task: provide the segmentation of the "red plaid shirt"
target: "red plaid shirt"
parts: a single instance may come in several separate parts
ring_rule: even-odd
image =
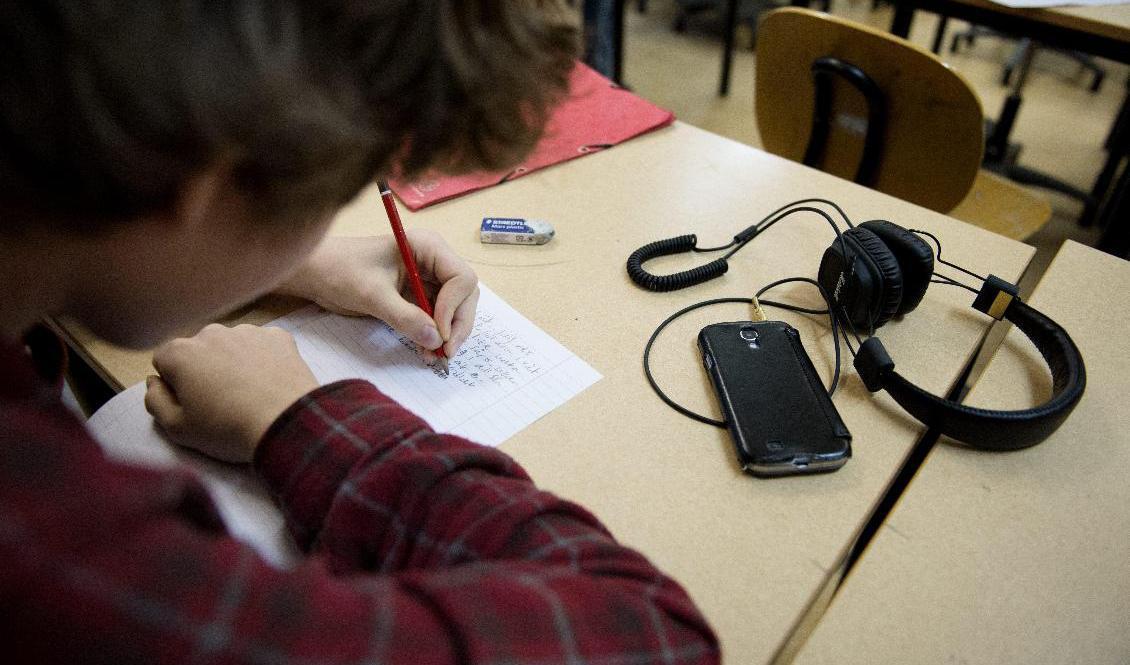
[[[295,570],[269,568],[249,547],[228,536],[202,486],[185,472],[159,472],[108,462],[82,425],[35,374],[20,349],[0,343],[0,599],[4,662],[127,663],[439,663],[643,665],[719,662],[717,640],[684,591],[639,554],[616,543],[596,519],[580,507],[538,490],[520,467],[503,453],[429,430],[425,423],[363,381],[345,381],[321,388],[300,400],[275,422],[257,450],[254,466],[272,489],[306,558]]]

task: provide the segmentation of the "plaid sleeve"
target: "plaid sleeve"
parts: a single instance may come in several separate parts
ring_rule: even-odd
[[[273,426],[260,448],[255,464],[280,497],[293,531],[310,554],[295,570],[271,569],[252,549],[227,535],[203,489],[191,476],[121,465],[106,459],[80,425],[62,406],[26,402],[0,406],[0,593],[5,663],[249,663],[303,665],[343,663],[420,664],[581,664],[600,665],[717,663],[717,640],[683,590],[640,555],[617,544],[586,511],[538,490],[503,453],[437,434],[368,384],[348,381],[325,387],[303,399]]]
[[[339,576],[373,574],[402,588],[411,607],[428,607],[467,662],[701,663],[719,659],[716,638],[684,591],[637,553],[618,544],[590,512],[536,488],[522,469],[505,454],[455,436],[435,434],[424,422],[363,381],[344,381],[324,387],[303,398],[275,423],[260,446],[255,464],[277,495],[297,541]],[[410,624],[399,624],[409,635],[418,633]],[[411,661],[412,648],[402,655]]]

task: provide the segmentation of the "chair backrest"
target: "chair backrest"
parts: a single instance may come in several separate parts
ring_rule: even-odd
[[[941,212],[948,212],[967,195],[980,168],[984,143],[983,115],[979,99],[964,78],[929,52],[899,38],[857,23],[807,9],[785,8],[771,12],[761,21],[757,39],[755,101],[758,128],[765,150],[799,162],[808,158],[817,168],[853,181],[859,173],[872,188]],[[826,123],[813,123],[816,98],[816,77],[823,77],[830,104]],[[860,169],[868,126],[877,139],[876,162],[870,179]],[[875,95],[863,95],[872,82],[885,108],[875,112]],[[821,145],[810,145],[814,136]]]

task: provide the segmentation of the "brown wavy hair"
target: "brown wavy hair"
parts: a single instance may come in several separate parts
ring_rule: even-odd
[[[579,41],[573,20],[555,0],[203,0],[172,2],[157,0],[16,0],[0,3],[0,45],[8,61],[0,72],[0,205],[31,218],[49,216],[82,230],[171,206],[186,178],[222,163],[264,217],[290,219],[322,214],[343,205],[378,174],[413,176],[432,168],[447,172],[502,169],[522,158],[538,140],[550,110],[565,91]],[[20,214],[8,214],[0,229],[18,227]]]

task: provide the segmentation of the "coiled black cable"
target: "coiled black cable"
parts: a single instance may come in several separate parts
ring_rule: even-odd
[[[726,258],[721,258],[689,270],[667,275],[656,275],[648,272],[642,265],[646,261],[662,256],[693,251],[715,251],[713,250],[698,250],[697,245],[697,238],[693,233],[650,243],[634,251],[627,260],[627,271],[633,282],[642,287],[651,291],[662,292],[677,290],[702,283],[726,273],[729,267]]]
[[[849,228],[854,226],[844,211],[835,203],[826,199],[810,198],[796,201],[780,207],[755,224],[735,235],[733,241],[726,245],[712,248],[697,248],[697,235],[688,234],[649,243],[631,253],[627,261],[627,271],[630,278],[635,284],[650,291],[665,292],[677,290],[700,284],[725,274],[728,270],[728,260],[758,235],[789,215],[802,212],[812,212],[825,219],[835,231],[839,243],[843,243],[839,227],[831,216],[825,211],[807,204],[818,203],[827,205],[836,210]],[[688,252],[704,253],[724,250],[730,250],[721,258],[691,269],[666,275],[657,275],[649,272],[642,266],[646,261],[663,256]]]

